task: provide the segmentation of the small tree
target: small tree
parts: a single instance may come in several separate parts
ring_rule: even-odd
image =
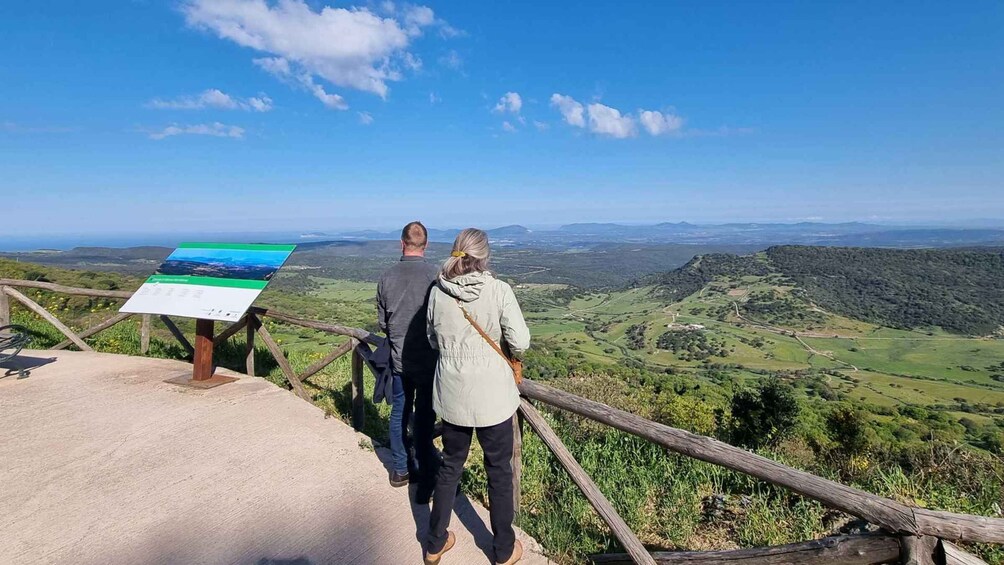
[[[766,446],[774,446],[793,432],[797,424],[800,408],[792,387],[775,379],[768,379],[760,382],[756,388],[741,390],[733,396],[731,405],[732,419],[732,442],[738,445],[751,448]]]
[[[844,406],[830,413],[827,418],[827,428],[831,437],[839,446],[840,451],[849,456],[856,455],[866,452],[873,443],[875,434],[870,428],[862,411]]]

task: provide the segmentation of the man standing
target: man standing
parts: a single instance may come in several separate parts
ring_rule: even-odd
[[[393,370],[393,394],[389,429],[393,466],[389,482],[396,487],[406,486],[410,481],[410,472],[416,470],[416,464],[409,457],[413,446],[420,478],[417,499],[421,502],[427,501],[435,484],[437,461],[433,440],[433,429],[436,417],[432,404],[432,391],[437,354],[429,343],[426,332],[426,314],[429,292],[438,278],[438,267],[426,262],[424,257],[429,235],[424,226],[418,221],[407,224],[403,229],[401,238],[402,256],[399,262],[382,275],[377,286],[378,324],[390,341]],[[414,446],[408,435],[408,422],[414,410]]]

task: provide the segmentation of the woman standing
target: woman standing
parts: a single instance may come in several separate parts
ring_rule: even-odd
[[[490,251],[487,233],[469,227],[457,236],[450,259],[445,262],[437,284],[431,291],[428,308],[428,332],[430,342],[440,353],[435,376],[433,398],[435,411],[443,420],[443,459],[434,493],[425,563],[435,565],[455,542],[454,534],[448,530],[457,488],[469,451],[472,435],[476,433],[484,454],[484,463],[488,478],[489,509],[496,562],[507,565],[515,563],[522,557],[523,549],[513,530],[514,508],[511,459],[513,454],[513,416],[520,402],[512,367],[478,331],[477,326],[500,346],[507,346],[511,355],[519,358],[529,346],[530,334],[512,289],[509,285],[495,278],[488,269]]]

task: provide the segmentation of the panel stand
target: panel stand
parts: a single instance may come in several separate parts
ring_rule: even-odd
[[[202,389],[208,389],[237,380],[238,378],[214,374],[213,357],[214,320],[196,319],[196,339],[194,347],[193,372],[191,376],[183,375],[164,381],[168,383]]]

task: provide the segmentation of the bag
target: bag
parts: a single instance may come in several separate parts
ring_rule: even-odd
[[[523,365],[522,361],[507,353],[486,333],[467,311],[458,298],[457,303],[467,320],[477,331],[488,344],[501,356],[506,360],[513,372],[515,382],[518,386],[523,381],[522,373]]]

